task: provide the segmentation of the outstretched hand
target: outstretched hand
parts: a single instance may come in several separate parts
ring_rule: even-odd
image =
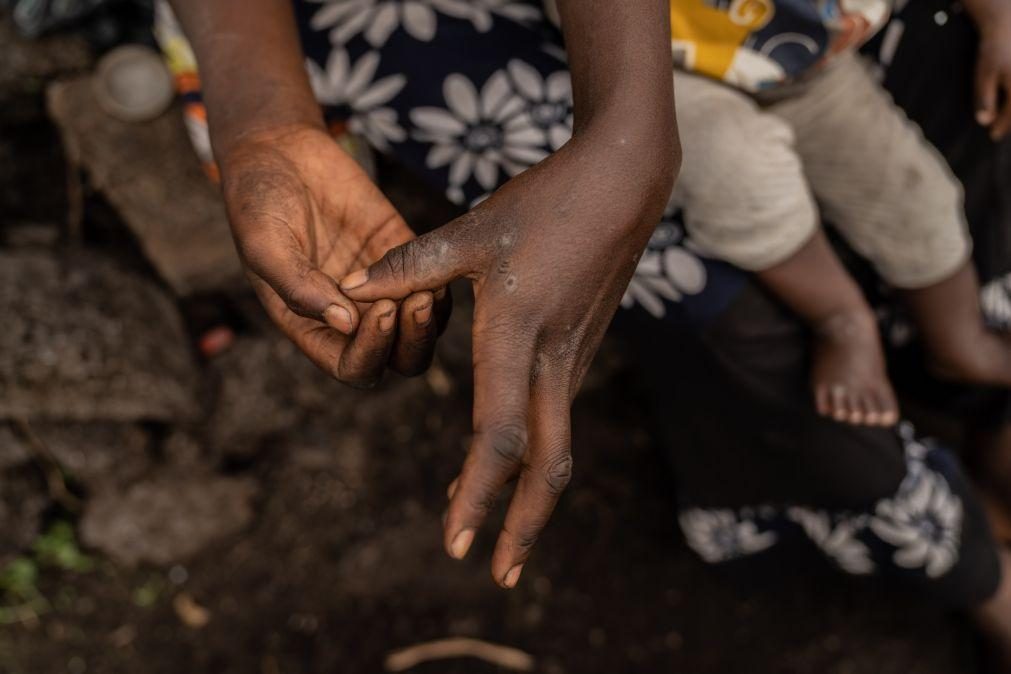
[[[572,474],[570,407],[666,201],[670,187],[670,172],[656,168],[670,165],[670,148],[634,149],[622,138],[612,142],[572,143],[511,182],[471,212],[433,232],[390,250],[377,262],[341,280],[345,295],[363,303],[403,298],[442,287],[461,276],[472,280],[476,302],[473,329],[474,393],[473,440],[459,478],[452,487],[443,541],[451,557],[463,558],[500,492],[511,480],[519,478],[492,560],[492,575],[503,587],[514,587],[534,545]]]
[[[355,161],[322,130],[312,126],[297,126],[241,139],[221,162],[225,201],[237,247],[255,291],[275,324],[317,365],[341,381],[356,386],[374,385],[387,367],[406,375],[418,374],[430,364],[439,328],[448,316],[448,297],[442,284],[400,296],[401,304],[378,297],[371,303],[356,303],[339,290],[337,279],[380,258],[388,250],[411,240],[415,235]]]

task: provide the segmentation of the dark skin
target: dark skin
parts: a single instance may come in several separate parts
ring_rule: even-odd
[[[444,532],[447,552],[462,559],[501,491],[515,478],[516,486],[492,560],[492,575],[503,587],[513,587],[573,470],[569,414],[572,402],[669,195],[678,151],[672,105],[667,4],[664,0],[628,4],[601,0],[569,0],[558,4],[568,40],[576,116],[573,140],[545,161],[517,177],[464,217],[387,253],[382,260],[340,282],[345,294],[361,302],[404,297],[463,278],[472,280],[476,302],[474,322],[474,436],[467,459],[452,492]]]
[[[474,282],[474,438],[451,501],[445,525],[445,547],[452,556],[462,559],[500,492],[514,478],[517,484],[492,562],[492,576],[502,587],[513,587],[572,472],[569,408],[669,195],[680,158],[674,115],[667,0],[561,0],[558,4],[568,44],[573,85],[575,126],[572,140],[550,158],[510,182],[470,214],[418,239],[348,156],[327,139],[304,71],[288,0],[174,0],[174,5],[200,61],[214,151],[222,170],[224,193],[236,242],[258,294],[276,323],[312,360],[344,382],[368,385],[388,367],[412,373],[427,364],[436,333],[430,318],[448,281],[465,276]]]
[[[448,298],[441,288],[410,295],[399,305],[389,300],[358,304],[340,292],[336,279],[415,236],[396,211],[353,160],[336,145],[325,130],[322,117],[307,80],[290,4],[281,0],[218,0],[210,4],[197,0],[179,0],[173,4],[199,59],[215,155],[221,168],[223,193],[235,241],[251,282],[272,320],[314,363],[343,382],[356,386],[372,386],[388,367],[409,376],[424,371],[432,358],[440,320],[445,318]]]
[[[756,275],[765,285],[811,327],[813,336],[812,383],[818,412],[842,422],[872,425],[893,425],[898,419],[896,398],[887,377],[884,354],[878,333],[876,320],[859,287],[839,261],[823,232],[819,230],[799,251],[785,261]]]
[[[812,328],[814,339],[812,384],[817,412],[843,422],[875,426],[890,426],[898,420],[898,404],[887,373],[874,315],[858,288],[833,253],[823,233],[819,232],[787,261],[757,274],[761,281]],[[979,283],[971,263],[966,263],[947,279],[926,288],[901,291],[917,325],[930,360],[928,366],[941,377],[974,384],[1011,386],[1011,340],[986,329],[979,301]],[[988,129],[995,142],[1011,132],[1011,4],[1008,0],[970,0],[965,3],[980,29],[980,50],[975,80],[977,121]]]

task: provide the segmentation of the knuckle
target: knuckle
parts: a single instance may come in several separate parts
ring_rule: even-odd
[[[573,461],[571,455],[567,452],[548,462],[544,470],[544,478],[547,484],[549,490],[553,495],[557,495],[564,491],[571,480],[573,469]]]
[[[522,551],[529,551],[534,547],[539,537],[539,531],[531,527],[521,527],[515,531],[505,528],[504,530],[511,540],[514,547]]]
[[[493,510],[497,500],[496,495],[492,490],[482,490],[467,499],[467,503],[470,509],[482,517]]]
[[[524,424],[516,422],[509,422],[495,427],[488,432],[488,447],[495,456],[504,462],[512,464],[520,463],[525,455],[527,447],[527,430]]]
[[[385,272],[393,279],[398,280],[405,277],[407,261],[409,254],[407,246],[399,246],[392,249],[385,254],[382,259],[382,263]]]

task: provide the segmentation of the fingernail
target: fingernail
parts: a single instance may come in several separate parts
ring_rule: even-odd
[[[457,489],[459,480],[455,478],[448,487],[447,492],[447,498],[451,500],[455,494]]]
[[[368,280],[368,269],[363,269],[352,273],[343,279],[340,284],[341,288],[347,290],[352,290],[361,286]]]
[[[977,123],[981,125],[985,126],[989,124],[991,120],[990,113],[985,110],[977,110],[975,116]]]
[[[345,308],[338,305],[330,305],[324,312],[324,318],[329,326],[345,334],[350,334],[353,330],[353,321],[350,312]]]
[[[416,323],[420,326],[424,326],[428,324],[432,316],[432,303],[416,310],[414,316]]]
[[[379,317],[379,329],[384,333],[388,333],[392,331],[394,327],[396,319],[396,312],[395,310]]]
[[[451,553],[452,557],[458,560],[462,560],[466,555],[474,539],[475,532],[471,529],[463,529],[454,539],[451,544]]]
[[[523,569],[523,565],[519,564],[511,568],[505,576],[503,582],[504,587],[510,589],[514,588],[517,584]]]

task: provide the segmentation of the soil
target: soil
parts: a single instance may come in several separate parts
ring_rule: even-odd
[[[56,398],[73,413],[37,415],[30,408],[0,422],[0,563],[32,554],[33,543],[52,521],[72,521],[92,564],[71,571],[42,563],[36,590],[47,600],[38,613],[0,626],[0,673],[293,674],[381,672],[387,653],[418,642],[464,635],[522,649],[535,657],[537,672],[585,674],[624,672],[886,674],[975,672],[976,641],[965,619],[877,581],[845,579],[804,550],[786,560],[717,569],[704,565],[684,547],[675,521],[675,480],[656,445],[635,370],[618,341],[608,341],[574,410],[575,476],[516,591],[498,590],[488,574],[493,522],[465,562],[452,562],[441,550],[440,522],[447,487],[459,468],[468,438],[470,393],[467,289],[459,289],[457,311],[433,371],[415,380],[389,379],[373,392],[350,391],[326,379],[272,331],[248,294],[209,295],[178,302],[141,258],[140,247],[98,194],[88,195],[81,242],[69,241],[61,223],[66,202],[59,136],[44,117],[41,87],[9,75],[0,79],[0,159],[0,196],[0,261],[27,257],[78,270],[113,269],[142,278],[145,293],[158,292],[155,302],[110,301],[135,286],[96,284],[94,294],[64,300],[114,308],[125,316],[94,312],[97,323],[150,324],[152,307],[168,301],[185,328],[132,330],[134,351],[156,354],[171,346],[175,355],[151,364],[117,360],[118,391],[130,391],[131,377],[161,376],[174,402],[187,391],[200,414],[174,415],[100,401],[87,382],[107,376],[102,359]],[[414,222],[439,223],[452,210],[390,165],[384,165],[382,185]],[[59,320],[48,330],[68,344],[52,357],[77,359],[101,329],[59,331]],[[237,335],[229,347],[210,359],[197,354],[196,340],[214,325]],[[420,664],[412,672],[470,673],[501,671],[475,659]],[[0,372],[18,372],[25,359],[12,347],[0,351]],[[29,278],[13,278],[1,293],[40,291]],[[188,366],[176,366],[179,339],[188,340]],[[77,61],[43,73],[48,78],[82,67]],[[53,491],[54,465],[71,498]],[[53,312],[60,312],[61,293],[53,292]],[[53,40],[31,49],[62,49]]]

